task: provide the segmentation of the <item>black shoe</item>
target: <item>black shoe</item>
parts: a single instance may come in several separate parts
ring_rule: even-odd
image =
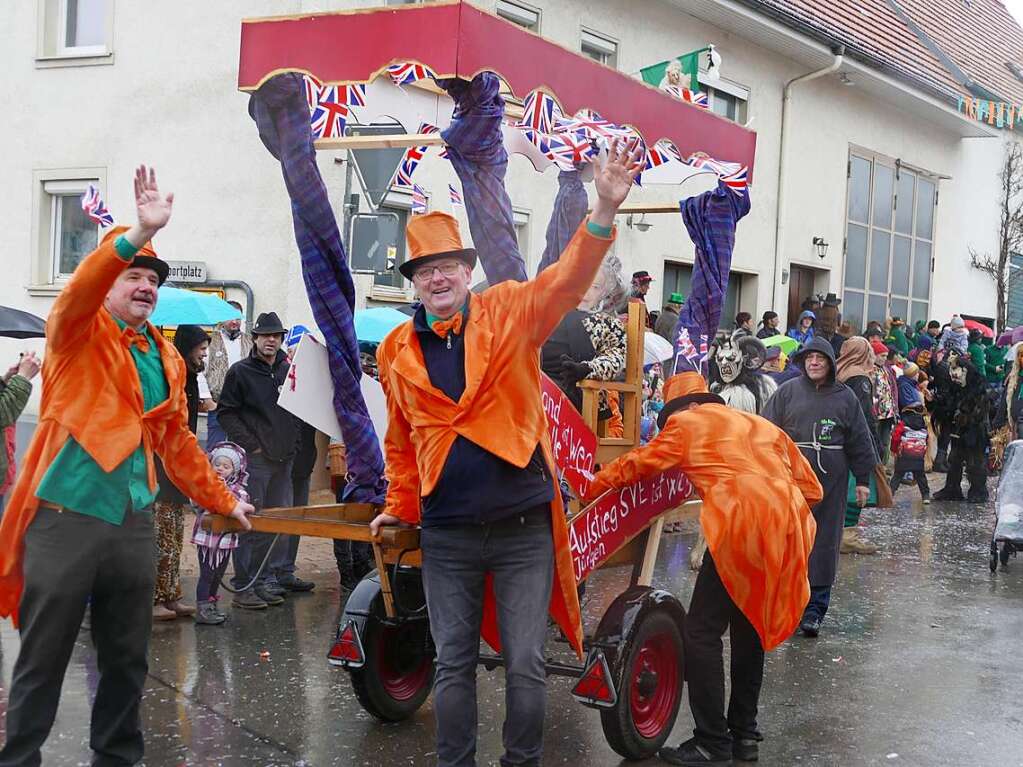
[[[717,755],[698,743],[694,737],[682,743],[676,748],[664,747],[659,750],[658,757],[669,764],[685,767],[702,767],[706,765],[717,767],[731,767],[733,763],[732,757],[728,755]]]
[[[957,492],[953,489],[949,489],[945,488],[933,495],[933,500],[938,501],[944,501],[961,502],[965,500],[961,490]]]
[[[804,616],[804,617],[800,624],[800,629],[806,637],[813,638],[818,638],[823,619],[815,616]]]
[[[966,502],[970,504],[982,504],[987,503],[989,499],[987,493],[983,494],[984,495],[976,494],[978,495],[970,494],[967,497]]]
[[[232,601],[232,606],[243,609],[252,610],[259,610],[266,609],[268,605],[253,589],[250,589],[235,595]]]
[[[304,580],[293,575],[278,578],[278,585],[284,589],[291,592],[307,592],[311,591],[316,587],[314,582]]]
[[[349,592],[353,592],[362,579],[350,571],[347,571],[340,575],[340,582],[341,588]]]
[[[283,604],[285,600],[284,597],[278,594],[264,586],[258,586],[253,589],[255,596],[270,606],[277,606]]]
[[[743,738],[741,739],[733,739],[732,752],[733,758],[742,761],[751,762],[758,761],[759,755],[759,747],[758,740]]]

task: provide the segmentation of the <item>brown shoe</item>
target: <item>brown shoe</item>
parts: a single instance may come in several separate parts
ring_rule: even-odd
[[[175,613],[179,617],[190,617],[196,614],[196,607],[177,600],[170,602],[165,602],[164,606]]]
[[[841,549],[841,553],[851,553],[863,555],[871,555],[876,554],[878,550],[877,546],[865,541],[859,537],[859,530],[857,527],[843,528]]]
[[[178,614],[161,603],[153,607],[153,621],[169,621],[177,618]]]

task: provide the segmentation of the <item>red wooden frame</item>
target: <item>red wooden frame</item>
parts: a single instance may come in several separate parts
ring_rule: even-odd
[[[251,92],[276,73],[296,71],[313,75],[325,83],[369,82],[394,62],[414,61],[428,66],[437,76],[470,78],[481,71],[495,71],[520,99],[537,88],[550,92],[568,115],[587,107],[613,122],[634,126],[649,145],[666,138],[686,157],[699,151],[719,160],[746,165],[752,182],[756,141],[756,133],[708,111],[681,101],[626,74],[589,59],[460,0],[332,13],[243,20],[241,31],[239,89]]]

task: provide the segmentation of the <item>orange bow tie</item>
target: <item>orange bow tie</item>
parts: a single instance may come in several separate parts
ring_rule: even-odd
[[[125,348],[130,350],[132,346],[137,347],[142,353],[147,354],[151,348],[147,337],[143,334],[130,327],[125,327],[121,336],[121,341]]]
[[[440,338],[444,339],[448,337],[450,331],[456,335],[460,334],[462,328],[463,318],[463,313],[460,311],[447,320],[436,320],[431,324],[431,328]]]

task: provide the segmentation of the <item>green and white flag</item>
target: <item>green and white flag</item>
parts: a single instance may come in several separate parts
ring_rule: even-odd
[[[667,69],[673,64],[677,64],[681,69],[682,78],[679,83],[679,87],[686,87],[693,91],[700,91],[698,78],[699,70],[699,58],[703,50],[681,55],[675,58],[641,69],[640,73],[643,81],[655,87],[662,87],[667,84]]]

